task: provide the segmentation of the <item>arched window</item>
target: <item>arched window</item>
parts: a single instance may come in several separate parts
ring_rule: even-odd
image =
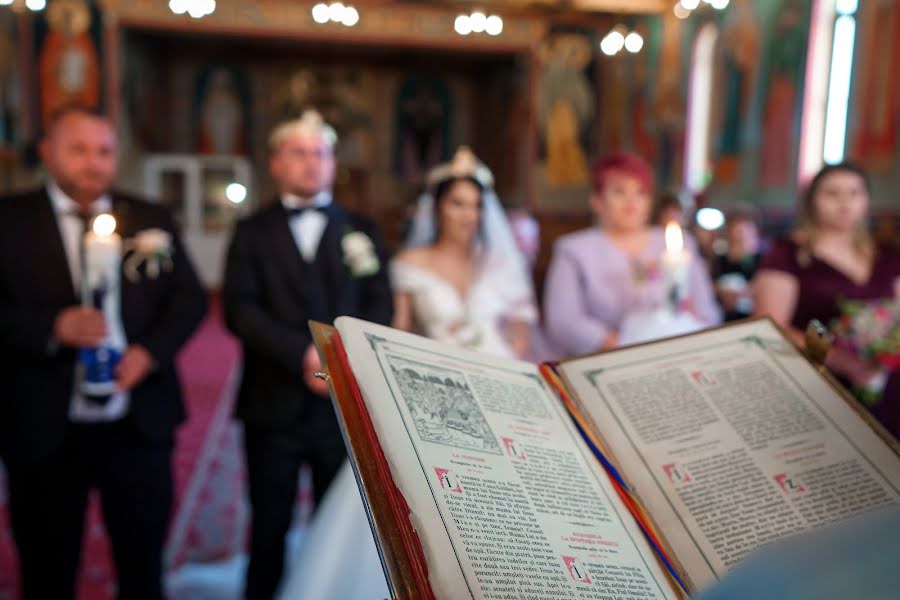
[[[700,28],[695,40],[691,59],[685,145],[684,174],[684,190],[692,195],[702,191],[707,181],[710,158],[710,133],[712,116],[711,105],[714,71],[714,53],[719,31],[715,24],[707,23]]]
[[[835,8],[837,15],[835,19],[828,92],[823,149],[823,161],[829,164],[835,164],[843,161],[846,138],[848,109],[856,32],[856,20],[854,16],[858,6],[857,0],[837,0]]]
[[[859,0],[818,0],[813,4],[807,63],[798,170],[798,182],[805,183],[825,162],[831,164],[843,161],[846,138],[847,110],[850,90],[856,29],[855,15]]]

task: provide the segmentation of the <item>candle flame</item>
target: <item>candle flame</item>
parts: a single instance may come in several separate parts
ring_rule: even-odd
[[[672,221],[667,224],[665,230],[665,239],[666,251],[669,253],[679,253],[683,251],[684,245],[682,230],[680,226],[676,222]]]
[[[96,216],[93,221],[92,228],[95,235],[103,237],[107,237],[113,234],[116,228],[116,219],[110,214],[104,213]]]

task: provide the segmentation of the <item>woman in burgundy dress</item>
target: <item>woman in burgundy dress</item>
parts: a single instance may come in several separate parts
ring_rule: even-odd
[[[900,300],[900,254],[893,248],[876,244],[868,231],[869,185],[866,173],[857,166],[845,163],[823,168],[811,181],[800,208],[799,225],[790,237],[775,244],[763,259],[753,283],[756,299],[756,314],[766,314],[790,330],[796,341],[803,344],[803,332],[811,319],[817,319],[827,326],[841,313],[838,303],[842,300],[871,300],[893,298]],[[878,374],[875,368],[841,348],[835,347],[829,355],[826,365],[844,382],[864,386]],[[900,436],[900,373],[895,373],[890,379],[879,403],[871,410],[896,436]]]

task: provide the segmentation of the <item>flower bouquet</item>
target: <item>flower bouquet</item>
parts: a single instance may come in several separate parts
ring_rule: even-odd
[[[835,343],[874,368],[877,374],[865,385],[855,387],[854,392],[864,403],[871,405],[878,400],[890,374],[900,368],[900,301],[888,299],[873,301],[849,300],[840,301],[841,315],[832,322],[831,329],[835,337]]]

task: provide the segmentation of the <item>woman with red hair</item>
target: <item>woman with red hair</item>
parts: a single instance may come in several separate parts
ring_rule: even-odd
[[[618,346],[621,323],[630,312],[657,309],[666,299],[660,261],[665,249],[664,230],[650,225],[653,197],[654,178],[652,169],[643,159],[633,154],[619,153],[602,158],[594,167],[591,205],[601,225],[563,236],[557,240],[545,285],[544,306],[547,333],[566,354],[582,354]],[[686,294],[683,305],[703,325],[716,325],[721,320],[709,276],[697,254],[694,241],[685,235],[686,246],[691,256]]]

